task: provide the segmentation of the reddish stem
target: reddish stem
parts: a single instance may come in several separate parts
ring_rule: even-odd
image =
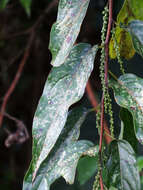
[[[95,97],[93,91],[92,87],[91,86],[90,82],[89,80],[86,87],[86,91],[88,95],[90,101],[92,105],[95,109],[96,113],[97,112],[96,107],[98,106],[98,102]]]
[[[100,173],[100,186],[101,190],[104,190],[103,183],[101,170]]]
[[[108,24],[106,37],[105,44],[105,68],[104,66],[105,72],[105,84],[108,89],[108,68],[109,52],[109,43],[111,30],[112,24],[112,14],[113,4],[113,0],[108,0],[109,9],[109,13]],[[101,110],[101,126],[100,141],[99,148],[100,158],[102,155],[101,156],[102,151],[102,143],[104,128],[103,124],[104,122],[104,94],[102,95]],[[103,183],[101,179],[102,179],[102,172],[101,170],[100,177],[100,184],[101,190],[105,190],[103,188]],[[102,162],[101,158],[100,161],[101,162]]]
[[[93,92],[92,86],[91,85],[89,80],[86,87],[86,91],[88,95],[90,101],[92,105],[95,109],[96,113],[97,112],[96,108],[99,104],[99,103],[95,96]],[[112,138],[110,136],[110,132],[108,128],[107,122],[104,120],[103,126],[104,124],[104,130],[105,132],[104,137],[106,141],[107,145],[108,144],[112,141]]]
[[[106,37],[105,44],[105,80],[106,86],[108,89],[108,67],[109,51],[109,42],[111,30],[112,22],[112,15],[113,1],[111,0],[107,1],[109,2],[109,14],[108,25]],[[100,142],[100,146],[98,147],[102,148],[102,138],[104,130],[104,124],[103,126],[104,120],[104,94],[102,95],[101,110],[101,127]],[[101,149],[98,150],[101,151]]]

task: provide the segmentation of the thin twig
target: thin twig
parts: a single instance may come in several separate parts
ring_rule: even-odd
[[[28,41],[28,42],[23,58],[19,66],[16,74],[10,86],[3,99],[2,105],[0,111],[0,127],[1,127],[3,119],[3,117],[7,103],[9,98],[13,92],[18,82],[23,70],[25,64],[29,56],[31,47],[34,39],[35,33],[33,32],[30,37]]]
[[[8,65],[5,70],[5,73],[9,68],[10,67],[21,57],[19,56],[23,56],[22,55],[24,51],[25,50],[20,50],[22,51],[18,51],[20,52],[15,56],[12,58],[11,59],[10,63]],[[0,75],[2,75],[2,72],[0,72]]]

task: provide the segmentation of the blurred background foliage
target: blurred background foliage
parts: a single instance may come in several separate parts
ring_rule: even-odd
[[[35,29],[35,34],[28,59],[25,64],[22,74],[14,91],[10,97],[6,107],[6,112],[24,123],[28,131],[30,137],[27,141],[21,144],[17,143],[12,144],[8,149],[5,145],[5,141],[7,138],[9,133],[15,133],[16,129],[16,126],[14,121],[6,117],[4,117],[3,123],[0,129],[0,189],[9,190],[18,190],[22,189],[22,183],[24,175],[28,167],[31,157],[32,137],[31,139],[32,122],[36,107],[44,86],[45,81],[51,68],[50,62],[51,60],[51,55],[48,49],[50,29],[53,23],[56,19],[57,9],[57,0],[36,0],[31,1],[21,0],[2,0],[0,14],[0,104],[2,104],[4,95],[5,95],[17,71],[19,65],[22,59],[31,33],[30,29],[37,23],[37,27]],[[90,3],[87,14],[83,23],[81,29],[77,42],[87,42],[91,44],[100,44],[100,40],[102,24],[102,12],[107,0],[91,0]],[[86,157],[80,160],[77,170],[77,177],[74,185],[68,186],[63,179],[57,180],[52,186],[53,190],[59,188],[71,190],[75,190],[92,189],[92,185],[96,168],[95,164],[96,160]],[[98,133],[96,127],[96,122],[95,113],[90,113],[83,125],[81,132],[80,139],[88,139],[97,144],[98,139]],[[143,78],[143,61],[139,55],[135,55],[131,60],[124,60],[124,65],[126,72],[132,72]],[[99,71],[100,51],[96,57],[94,70],[90,79],[96,98],[100,101],[101,91],[101,85],[99,75]],[[115,112],[114,116],[115,120],[116,136],[120,131],[119,108],[113,101],[113,108]],[[142,147],[138,144],[137,156],[138,154],[138,164],[143,184],[143,166]],[[115,0],[113,12],[115,22],[116,21],[116,17],[123,4],[124,0]],[[120,76],[119,70],[119,66],[116,60],[110,60],[110,69],[118,76]],[[86,92],[82,100],[76,105],[81,104],[86,107],[92,108]],[[51,6],[52,1],[55,3]]]

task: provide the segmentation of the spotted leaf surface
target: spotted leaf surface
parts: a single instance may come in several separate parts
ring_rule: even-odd
[[[40,165],[47,156],[53,147],[63,128],[65,124],[67,117],[68,109],[71,105],[79,100],[83,96],[86,84],[91,73],[93,68],[94,59],[97,47],[91,48],[90,44],[81,43],[81,44],[74,46],[69,55],[65,63],[59,67],[54,67],[50,73],[46,82],[45,87],[38,106],[37,110],[35,114],[33,125],[33,162],[32,166],[33,170],[33,180]]]
[[[135,20],[133,21],[131,21],[128,26],[127,28],[130,33],[132,37],[133,44],[136,51],[143,57],[143,21]]]
[[[81,25],[86,13],[88,7],[89,1],[90,0],[60,0],[58,10],[57,20],[55,24],[53,24],[50,35],[50,40],[49,49],[51,50],[52,56],[52,63],[50,63],[54,66],[58,66],[62,64],[63,64],[71,49],[79,33]]]
[[[112,87],[114,91],[115,97],[116,102],[122,107],[127,108],[131,113],[133,117],[134,126],[135,134],[140,143],[142,143],[143,145],[143,79],[136,76],[137,75],[131,74],[124,74],[126,75],[122,75],[118,80],[119,81],[111,81],[111,87]]]
[[[32,166],[29,170],[26,176],[24,181],[23,190],[38,190],[42,189],[46,190],[50,189],[50,185],[58,178],[62,175],[68,183],[72,184],[74,181],[76,169],[78,161],[81,156],[86,154],[91,156],[91,152],[92,152],[92,156],[96,156],[97,158],[98,152],[98,147],[93,147],[93,143],[89,141],[83,140],[77,141],[78,138],[80,133],[80,128],[87,115],[88,111],[81,107],[77,108],[74,108],[73,110],[69,112],[68,117],[66,124],[61,133],[54,147],[48,156],[41,165],[38,171],[35,179],[33,183],[32,182]]]
[[[132,148],[128,142],[124,140],[120,140],[116,141],[112,141],[112,142],[110,145],[108,155],[108,160],[106,166],[107,172],[106,176],[107,178],[106,185],[108,188],[112,186],[118,189],[119,190],[139,190],[141,189],[140,184],[140,180],[139,173],[137,167],[136,157],[134,152]]]

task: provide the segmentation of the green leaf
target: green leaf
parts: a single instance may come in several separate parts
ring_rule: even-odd
[[[108,154],[109,154],[108,160],[106,166],[107,174],[106,179],[107,177],[106,185],[107,187],[111,187],[112,186],[118,189],[119,190],[140,190],[140,180],[139,173],[137,168],[137,164],[134,151],[128,142],[124,140],[120,140],[116,141],[112,141],[110,145]]]
[[[89,0],[64,0],[60,0],[58,9],[58,13],[57,20],[55,24],[53,24],[50,35],[50,39],[49,48],[51,50],[52,56],[52,63],[50,63],[54,66],[59,66],[64,63],[64,62],[66,58],[69,54],[72,47],[75,42],[77,37],[80,30],[81,25],[86,13],[88,7],[89,1]]]
[[[65,124],[67,117],[69,107],[74,103],[81,99],[82,95],[83,96],[87,81],[92,71],[93,67],[94,60],[97,48],[97,46],[91,48],[90,44],[81,43],[81,44],[74,46],[69,55],[65,63],[59,67],[54,67],[50,73],[46,82],[45,87],[38,106],[34,119],[33,126],[33,158],[32,162],[33,176],[33,181],[40,165],[47,156],[53,147],[57,140]]]
[[[49,190],[51,185],[55,180],[61,176],[63,176],[68,183],[72,184],[74,181],[76,169],[79,158],[83,155],[87,155],[91,153],[91,147],[92,149],[92,156],[97,156],[98,154],[98,147],[93,147],[93,143],[89,141],[82,140],[78,141],[77,140],[79,137],[80,132],[80,128],[88,112],[88,111],[84,109],[82,107],[76,108],[69,112],[68,118],[65,126],[61,133],[61,134],[56,143],[54,147],[48,156],[41,165],[39,169],[35,179],[33,183],[32,182],[32,164],[26,176],[24,181],[23,190]]]
[[[112,186],[108,189],[111,190],[118,190],[118,189]]]
[[[121,23],[125,25],[127,25],[130,21],[135,20],[143,20],[143,0],[125,0],[122,8],[119,13],[117,17],[117,23],[116,30],[115,34],[116,40],[119,46],[120,55],[125,58],[128,59],[132,58],[134,56],[135,52],[132,41],[131,37],[128,32],[124,29],[120,27],[120,25]],[[116,54],[114,46],[114,42],[113,38],[111,38],[110,43],[110,52],[109,50],[110,56],[113,60],[114,59],[116,58]]]
[[[32,0],[20,0],[21,5],[22,5],[26,12],[29,17],[31,13],[31,8]]]
[[[132,147],[133,148],[136,153],[137,151],[137,140],[135,135],[134,130],[133,118],[131,114],[127,109],[123,108],[121,108],[120,113],[120,117],[123,122],[123,139],[129,142]]]
[[[85,184],[94,174],[96,171],[98,167],[98,157],[92,157],[86,156],[82,158],[79,161],[77,168],[77,178],[80,184],[81,185]]]
[[[143,21],[135,20],[133,21],[132,21],[129,23],[127,28],[130,33],[131,34],[134,47],[138,54],[139,53],[143,58]]]
[[[0,3],[0,9],[4,9],[8,3],[10,1],[8,0],[1,0]]]
[[[122,107],[123,107],[129,110],[131,113],[133,117],[134,127],[136,138],[137,138],[139,142],[143,144],[143,79],[136,76],[137,75],[131,74],[124,74],[126,75],[122,75],[118,80],[119,81],[112,80],[110,84],[114,91],[115,97],[116,102]]]
[[[137,159],[137,163],[139,171],[141,172],[143,169],[143,156],[139,156]]]

